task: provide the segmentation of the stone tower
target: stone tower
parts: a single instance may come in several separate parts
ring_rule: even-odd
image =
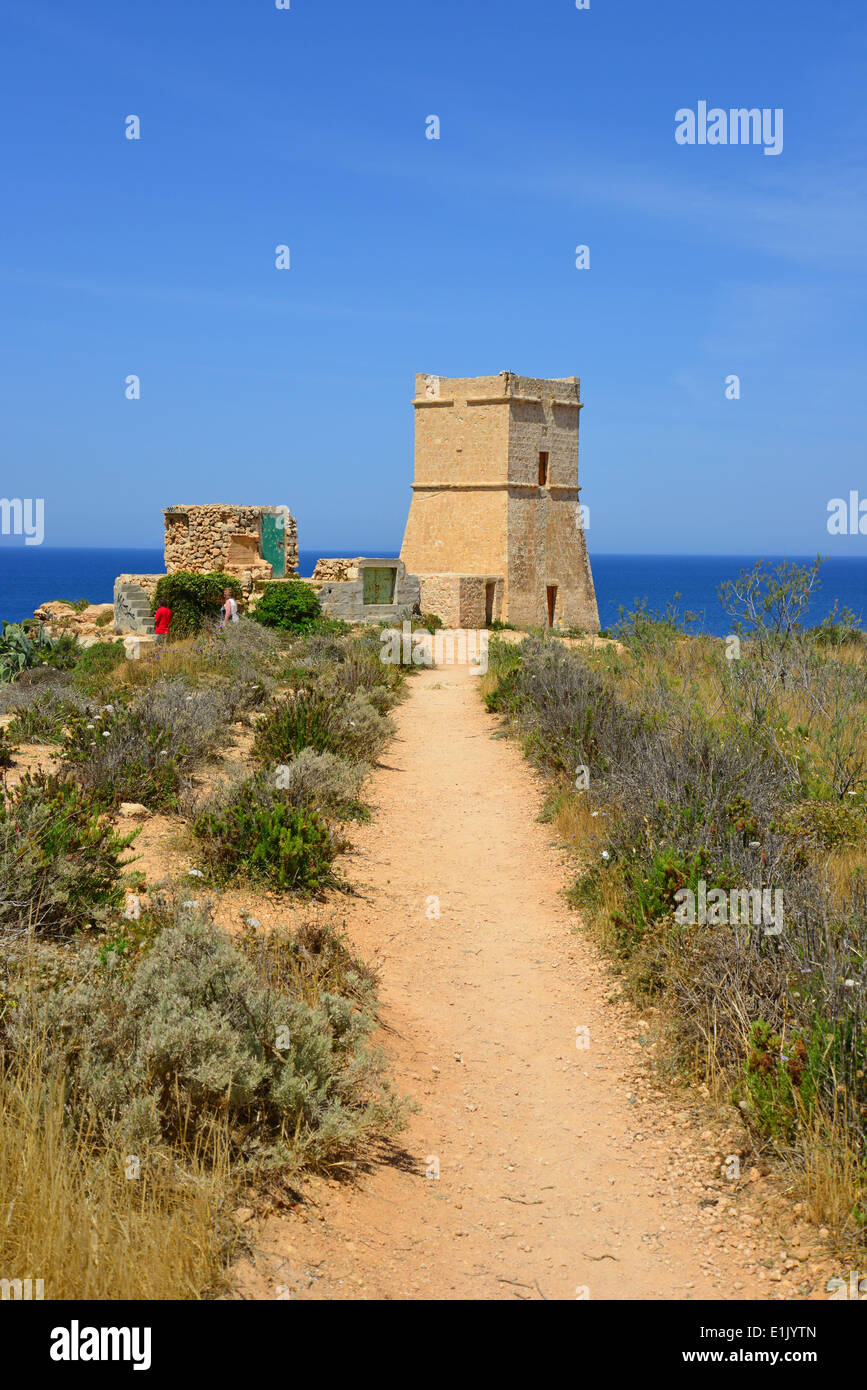
[[[493,377],[453,378],[417,375],[415,381],[415,471],[412,500],[400,557],[408,570],[421,578],[421,610],[438,612],[450,625],[471,627],[496,617],[522,627],[549,625],[599,631],[599,619],[579,499],[578,446],[580,403],[580,378],[536,379],[505,372]]]

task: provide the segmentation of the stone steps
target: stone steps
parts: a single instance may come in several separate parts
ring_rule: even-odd
[[[154,634],[154,622],[151,610],[151,603],[146,592],[139,584],[127,583],[115,583],[114,598],[114,630],[118,633],[133,633],[150,636]]]

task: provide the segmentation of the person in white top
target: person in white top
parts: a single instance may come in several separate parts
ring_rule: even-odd
[[[224,589],[224,603],[221,609],[221,627],[230,622],[234,623],[239,622],[237,602],[229,589]]]

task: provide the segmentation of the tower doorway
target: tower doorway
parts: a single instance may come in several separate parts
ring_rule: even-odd
[[[558,586],[549,584],[546,588],[548,626],[553,628],[555,616],[557,592]]]
[[[496,585],[495,582],[486,582],[485,587],[485,618],[486,626],[490,627],[493,617],[495,594]]]

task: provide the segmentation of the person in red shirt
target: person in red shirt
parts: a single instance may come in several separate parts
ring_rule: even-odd
[[[172,610],[162,603],[156,610],[154,617],[154,634],[156,639],[163,639],[168,635],[172,617]]]

